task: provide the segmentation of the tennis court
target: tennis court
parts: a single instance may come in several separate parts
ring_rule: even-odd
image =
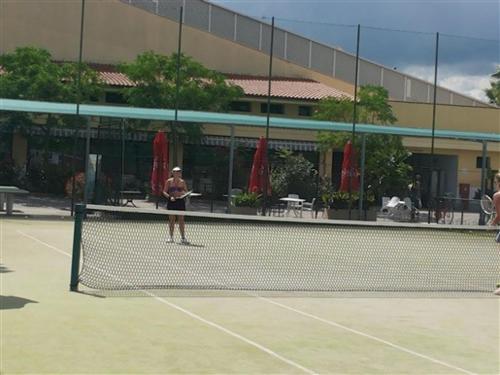
[[[494,374],[499,372],[499,299],[490,294],[471,292],[453,296],[423,296],[416,293],[380,294],[374,293],[356,297],[339,293],[325,297],[306,291],[299,295],[267,295],[258,290],[248,294],[214,294],[166,293],[163,289],[143,288],[114,294],[97,290],[93,293],[69,293],[71,257],[73,242],[73,223],[69,221],[49,221],[1,218],[0,226],[2,318],[1,373],[357,373],[440,374],[471,373]],[[209,251],[210,247],[171,245],[188,253]],[[244,235],[239,250],[243,251],[246,239]],[[129,260],[137,261],[137,254],[129,255]],[[193,231],[192,244],[199,244]],[[128,272],[134,275],[134,267],[132,263]],[[187,276],[179,272],[177,281]],[[265,285],[279,281],[270,278]],[[315,245],[306,239],[312,249]]]

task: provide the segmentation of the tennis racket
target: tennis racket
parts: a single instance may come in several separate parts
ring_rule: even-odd
[[[178,199],[183,199],[189,196],[193,193],[192,189],[191,191],[189,191],[180,196],[181,197],[175,198]]]
[[[494,211],[494,205],[492,199],[487,195],[483,195],[480,201],[481,208],[485,214],[490,215],[492,215]]]

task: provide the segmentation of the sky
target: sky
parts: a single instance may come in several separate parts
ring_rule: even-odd
[[[356,50],[356,25],[361,24],[360,43],[360,56],[364,58],[432,82],[434,78],[434,69],[436,34],[439,31],[438,76],[438,84],[461,93],[483,100],[487,100],[483,90],[490,87],[490,76],[500,64],[500,0],[473,0],[467,1],[451,0],[212,0],[210,2],[269,23],[273,15],[277,26],[331,46],[339,47],[354,54]]]

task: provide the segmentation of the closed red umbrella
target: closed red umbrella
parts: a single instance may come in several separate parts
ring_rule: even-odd
[[[168,155],[168,144],[166,136],[164,132],[159,131],[155,136],[153,143],[153,166],[151,176],[151,186],[152,194],[156,196],[160,196],[162,195],[166,180],[168,177],[169,170],[168,165],[169,158]]]
[[[267,187],[268,195],[272,194],[271,193],[271,188],[269,180],[267,153],[267,143],[265,137],[260,137],[254,156],[248,188],[248,192],[263,193],[265,188],[267,177]]]
[[[359,189],[360,183],[359,179],[360,175],[358,170],[355,152],[351,141],[349,140],[344,147],[341,177],[340,191],[349,191],[349,179],[350,181],[351,191],[358,191]]]

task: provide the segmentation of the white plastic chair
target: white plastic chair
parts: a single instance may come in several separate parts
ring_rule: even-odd
[[[316,199],[317,198],[313,198],[311,202],[303,202],[302,205],[302,210],[305,211],[310,211],[311,213],[311,218],[315,217],[314,216],[314,207]]]
[[[291,209],[292,210],[293,210],[295,215],[297,216],[302,216],[303,202],[287,202],[287,217]],[[297,194],[288,194],[288,198],[300,199],[299,195]],[[298,215],[297,215],[297,211],[300,214]]]
[[[390,197],[388,197],[384,196],[383,198],[382,196],[382,209],[389,203],[390,199]]]

